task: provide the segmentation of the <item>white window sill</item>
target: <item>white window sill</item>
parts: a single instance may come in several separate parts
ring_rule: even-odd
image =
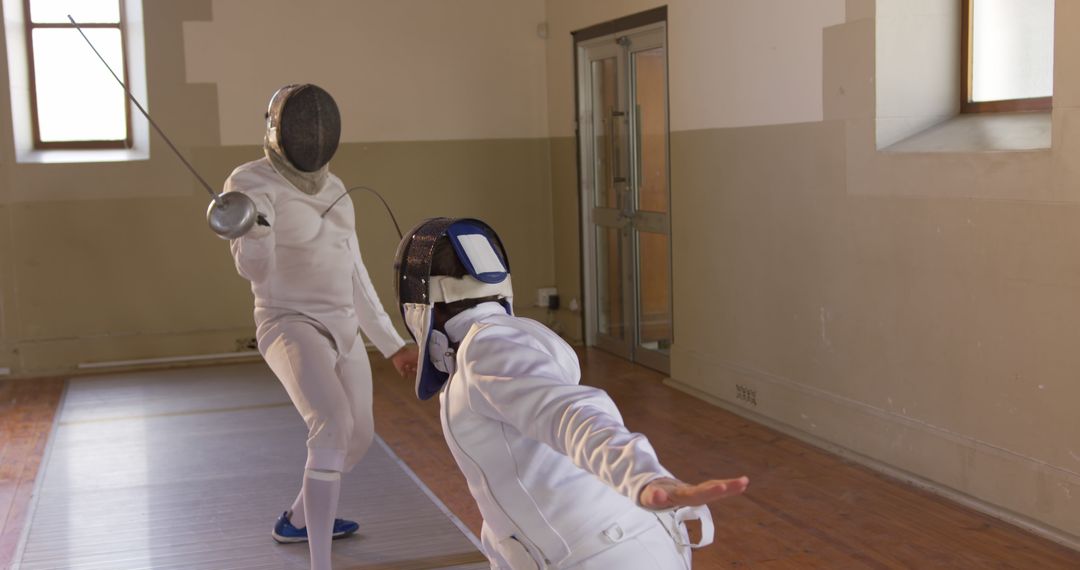
[[[144,160],[149,159],[149,154],[145,149],[135,148],[133,149],[96,149],[32,150],[19,152],[16,158],[17,163],[59,164],[68,163],[120,162]]]
[[[888,153],[942,153],[995,152],[1048,150],[1051,146],[1051,114],[1047,112],[1025,112],[1021,113],[984,113],[959,115],[881,150]]]

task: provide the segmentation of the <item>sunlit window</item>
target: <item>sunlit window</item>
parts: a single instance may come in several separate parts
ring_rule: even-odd
[[[129,107],[123,90],[68,19],[69,13],[83,29],[87,37],[120,78],[126,81],[126,72],[121,0],[26,0],[30,15],[26,18],[34,141],[35,148],[123,148],[131,146]]]
[[[965,53],[964,58],[966,92],[963,102],[965,112],[1043,110],[1051,108],[1053,82],[1054,0],[962,0],[964,4]]]

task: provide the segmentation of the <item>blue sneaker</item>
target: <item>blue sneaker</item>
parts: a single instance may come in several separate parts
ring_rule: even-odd
[[[276,522],[272,531],[272,536],[275,541],[282,544],[291,543],[306,542],[308,539],[306,528],[298,529],[291,524],[288,511],[284,511],[279,517]],[[357,532],[359,528],[358,523],[342,519],[335,519],[333,529],[332,539],[336,539],[346,537]]]

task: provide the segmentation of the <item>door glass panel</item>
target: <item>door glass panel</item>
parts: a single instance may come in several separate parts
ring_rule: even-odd
[[[625,336],[624,317],[623,313],[622,246],[619,228],[598,226],[596,234],[597,315],[598,333],[622,340]]]
[[[618,157],[617,137],[614,113],[618,98],[617,71],[617,59],[613,57],[592,61],[592,105],[594,149],[593,184],[596,192],[595,205],[602,208],[618,208],[617,193],[612,172]]]
[[[637,232],[637,242],[639,294],[638,305],[639,318],[638,322],[639,346],[644,349],[667,352],[672,342],[672,321],[670,280],[670,255],[669,236],[665,234],[642,232]]]
[[[636,133],[635,148],[637,155],[636,170],[638,193],[638,209],[653,212],[668,212],[668,177],[665,54],[663,47],[632,52],[633,81],[634,85]]]

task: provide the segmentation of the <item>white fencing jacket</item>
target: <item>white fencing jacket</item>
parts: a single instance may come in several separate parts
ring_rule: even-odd
[[[553,332],[536,321],[511,316],[497,303],[483,303],[450,319],[444,327],[452,343],[460,343],[456,355],[456,370],[440,395],[444,435],[484,518],[484,542],[489,558],[497,559],[490,550],[514,536],[545,566],[558,567],[569,559],[583,536],[593,536],[634,511],[648,515],[636,502],[643,487],[654,479],[670,476],[643,435],[628,431],[612,399],[602,390],[580,385],[580,366],[574,350]]]
[[[257,226],[245,236],[231,241],[231,248],[238,272],[252,283],[257,324],[283,314],[302,314],[319,322],[332,333],[340,354],[348,354],[356,339],[357,327],[361,329],[384,356],[390,356],[405,345],[379,301],[361,257],[355,230],[354,206],[346,195],[322,218],[330,204],[346,192],[340,179],[332,174],[328,175],[317,193],[309,195],[298,190],[274,170],[269,160],[264,158],[238,166],[225,182],[224,192],[243,192],[255,202],[258,211],[266,217],[271,227]]]

